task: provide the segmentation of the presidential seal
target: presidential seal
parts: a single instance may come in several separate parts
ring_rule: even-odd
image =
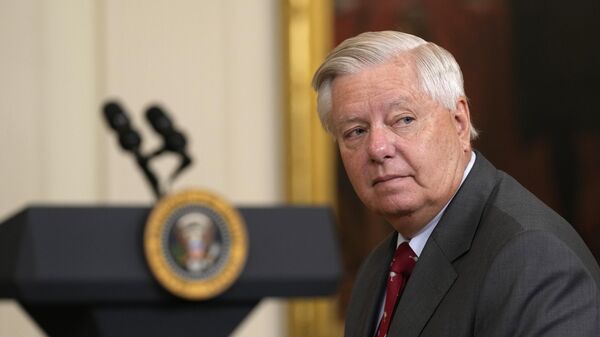
[[[233,284],[240,274],[245,264],[248,248],[247,232],[241,216],[232,206],[216,195],[205,191],[195,190],[188,190],[162,198],[152,210],[147,221],[144,234],[144,246],[146,258],[150,269],[159,283],[174,295],[191,300],[202,300],[214,297],[222,293]]]

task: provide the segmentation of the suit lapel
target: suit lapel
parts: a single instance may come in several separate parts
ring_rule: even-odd
[[[471,172],[449,205],[440,221],[430,237],[417,263],[397,306],[391,326],[389,336],[408,337],[417,337],[421,332],[456,279],[457,275],[452,263],[469,250],[482,214],[489,196],[493,193],[497,180],[496,176],[497,171],[481,154],[477,152],[477,160]]]
[[[414,337],[418,336],[438,305],[454,282],[457,276],[456,272],[437,245],[434,243],[428,243],[428,249],[424,250],[398,303],[390,329],[390,336]]]

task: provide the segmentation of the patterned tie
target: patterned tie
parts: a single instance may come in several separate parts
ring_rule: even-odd
[[[407,242],[403,242],[396,250],[390,265],[390,271],[387,283],[386,298],[385,297],[384,311],[382,315],[376,335],[376,337],[386,337],[388,332],[398,298],[402,291],[415,265],[417,259],[416,255]]]

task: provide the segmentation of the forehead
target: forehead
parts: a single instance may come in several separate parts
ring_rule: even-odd
[[[407,52],[405,52],[392,57],[381,63],[369,65],[365,65],[358,70],[345,74],[341,74],[334,78],[334,82],[352,77],[360,77],[377,76],[383,74],[387,74],[391,77],[400,80],[417,81],[416,63],[413,55]]]
[[[331,83],[332,106],[333,111],[337,111],[350,109],[356,105],[367,104],[371,105],[376,104],[385,104],[387,105],[408,103],[424,93],[420,88],[420,83],[418,78],[414,61],[409,54],[403,54],[381,64],[369,66],[355,73],[342,75],[335,78]]]

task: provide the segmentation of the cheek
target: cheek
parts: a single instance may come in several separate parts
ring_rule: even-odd
[[[452,135],[445,133],[440,133],[438,138],[434,138],[429,145],[429,154],[426,165],[429,176],[430,176],[429,183],[434,190],[444,190],[451,182],[447,181],[453,179],[456,173],[456,166],[461,147],[460,140]]]
[[[365,176],[364,161],[366,159],[361,156],[359,152],[355,151],[341,150],[340,154],[345,170],[351,182],[355,188],[360,187],[360,178]]]
[[[447,175],[447,168],[445,165],[450,157],[454,156],[453,150],[454,146],[452,139],[436,134],[431,134],[421,138],[410,147],[410,153],[405,156],[417,174],[418,180],[424,185],[429,186],[439,184],[442,177]]]
[[[346,152],[341,152],[340,155],[346,172],[349,177],[354,175],[354,171],[356,170],[357,164],[355,158],[350,154]]]

